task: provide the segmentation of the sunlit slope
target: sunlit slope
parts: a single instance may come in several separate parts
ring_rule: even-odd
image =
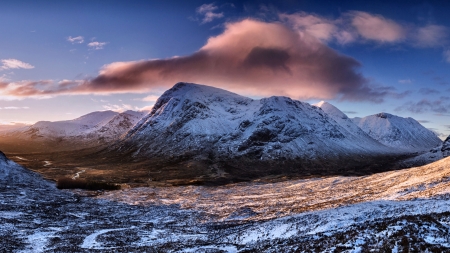
[[[309,211],[325,209],[356,203],[378,200],[409,200],[417,198],[425,198],[436,197],[450,192],[450,157],[425,166],[402,170],[381,173],[363,177],[334,177],[287,181],[272,183],[260,183],[256,182],[236,184],[212,188],[199,186],[159,188],[138,188],[106,193],[103,198],[118,200],[132,204],[179,204],[184,208],[199,209],[211,214],[218,215],[224,219],[232,218],[236,216],[246,219],[264,219],[271,218]]]

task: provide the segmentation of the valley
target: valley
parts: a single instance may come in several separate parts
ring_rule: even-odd
[[[285,97],[273,97],[255,100],[209,86],[179,82],[159,98],[151,111],[117,113],[110,111],[96,112],[68,121],[52,122],[42,121],[30,126],[0,132],[0,156],[0,235],[6,243],[0,244],[0,251],[29,252],[101,252],[114,250],[140,252],[363,252],[369,249],[383,251],[388,249],[437,252],[449,250],[450,193],[449,138],[443,141],[415,120],[382,113],[352,120],[337,108],[325,101],[312,105]],[[63,181],[67,185],[74,183],[79,189],[65,189]],[[86,187],[88,183],[97,187],[93,191]]]

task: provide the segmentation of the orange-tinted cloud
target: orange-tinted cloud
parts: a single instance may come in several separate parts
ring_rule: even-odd
[[[37,82],[9,85],[2,91],[4,95],[23,96],[63,94],[110,93],[135,92],[147,92],[157,88],[169,88],[175,83],[181,81],[199,83],[215,86],[250,95],[268,96],[273,95],[284,95],[299,99],[317,98],[322,99],[340,98],[347,100],[365,100],[381,102],[384,97],[394,92],[389,88],[373,88],[366,79],[357,71],[361,64],[353,58],[340,54],[327,46],[314,36],[294,30],[280,23],[269,23],[248,19],[239,22],[228,23],[223,33],[215,37],[211,37],[203,47],[192,55],[165,59],[124,62],[117,62],[104,66],[97,77],[83,81],[65,81],[55,84]]]

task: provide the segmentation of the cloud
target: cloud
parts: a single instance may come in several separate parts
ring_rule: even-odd
[[[356,114],[359,112],[353,111],[342,111],[346,114]]]
[[[403,84],[411,84],[413,81],[410,79],[402,79],[397,81],[400,83]]]
[[[0,67],[1,70],[14,69],[31,69],[35,68],[34,66],[28,63],[26,63],[16,59],[2,59],[1,61],[2,65]]]
[[[143,101],[150,102],[156,102],[159,97],[159,96],[154,95],[150,95],[145,97],[141,100]]]
[[[446,50],[443,52],[443,54],[445,61],[449,62],[450,64],[450,49]]]
[[[90,49],[99,50],[104,48],[104,46],[108,43],[106,42],[102,42],[94,41],[89,43],[88,42],[88,47],[92,48]]]
[[[0,131],[10,130],[17,129],[22,127],[29,126],[30,124],[29,122],[25,123],[20,122],[8,122],[0,121]]]
[[[419,91],[419,93],[426,95],[435,94],[439,94],[440,92],[434,89],[426,88],[421,88]]]
[[[361,11],[351,11],[343,13],[340,17],[334,19],[327,18],[317,15],[304,12],[298,12],[293,14],[279,13],[279,19],[301,33],[306,33],[324,42],[331,42],[335,41],[340,44],[374,42],[383,44],[404,43],[411,46],[420,48],[439,47],[448,44],[449,29],[444,26],[430,24],[425,26],[418,26],[408,23],[400,23],[379,15]]]
[[[375,15],[360,11],[354,11],[349,13],[353,17],[351,22],[361,36],[367,39],[379,41],[384,42],[395,42],[403,40],[406,38],[406,29],[394,21],[383,17],[380,15]]]
[[[153,109],[153,105],[151,106],[145,106],[141,108],[139,108],[139,111],[145,111],[149,112]]]
[[[51,85],[45,81],[9,84],[3,90],[3,95],[22,96],[36,96],[62,94],[82,94],[93,93],[102,94],[132,92],[143,93],[158,89],[168,88],[181,81],[206,84],[249,95],[261,96],[282,95],[298,99],[337,99],[341,100],[382,102],[386,96],[403,97],[409,93],[399,93],[393,88],[372,85],[358,70],[361,64],[353,58],[340,54],[309,34],[301,34],[280,23],[270,23],[248,19],[237,22],[227,23],[224,32],[217,36],[209,38],[206,44],[196,52],[187,56],[162,59],[125,62],[116,62],[103,66],[98,76],[88,80],[66,81]]]
[[[107,105],[103,105],[103,108],[107,110],[110,110],[118,112],[123,112],[129,110],[139,110],[139,108],[137,107],[133,107],[132,105],[126,104],[119,104],[121,105],[113,104],[109,104]]]
[[[29,109],[29,107],[18,107],[11,106],[7,107],[0,107],[0,110],[12,110],[25,109]]]
[[[222,18],[224,17],[224,14],[222,12],[220,13],[213,12],[215,11],[219,8],[218,7],[212,3],[210,4],[204,4],[197,8],[196,10],[197,14],[201,15],[203,16],[202,20],[202,24],[206,23],[211,22],[215,19]]]
[[[449,112],[450,112],[450,103],[443,99],[440,99],[432,101],[427,99],[423,99],[417,102],[408,102],[401,106],[396,108],[395,111],[408,111],[414,113],[421,114],[419,113],[433,112],[441,114],[445,114]]]
[[[448,41],[449,30],[446,26],[432,25],[427,25],[427,26],[416,28],[411,35],[413,43],[416,47],[437,47],[445,45]]]
[[[430,123],[430,121],[428,120],[416,120],[420,123],[423,124]]]
[[[311,14],[304,12],[301,12],[293,14],[284,14],[286,13],[279,14],[279,18],[283,21],[289,24],[294,29],[308,34],[322,41],[329,41],[333,39],[338,31],[338,28],[334,21],[317,15]],[[354,39],[350,39],[351,41]]]
[[[84,42],[84,37],[82,36],[73,37],[69,36],[68,38],[67,36],[67,41],[71,42],[73,44],[80,44]]]

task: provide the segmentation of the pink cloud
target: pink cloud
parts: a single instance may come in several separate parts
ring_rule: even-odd
[[[127,62],[117,62],[104,66],[97,77],[83,81],[64,81],[57,84],[49,84],[45,82],[32,82],[6,86],[3,90],[3,95],[24,96],[62,94],[69,94],[143,92],[171,87],[174,83],[182,81],[206,84],[231,90],[239,93],[262,96],[283,95],[299,99],[307,99],[311,98],[326,99],[338,98],[349,100],[366,100],[379,102],[387,95],[393,94],[393,89],[372,87],[367,80],[357,71],[361,64],[354,59],[336,52],[308,33],[301,34],[280,23],[269,23],[247,19],[239,22],[228,23],[223,33],[209,39],[205,45],[196,52],[188,56],[154,60],[146,60]]]
[[[399,24],[392,20],[383,17],[379,15],[375,15],[364,12],[359,11],[355,11],[348,14],[352,16],[352,24],[363,38],[373,40],[384,42],[396,42],[404,40],[406,37],[407,33],[406,29]]]
[[[295,29],[307,33],[312,36],[318,39],[323,41],[327,41],[331,40],[334,36],[338,29],[334,21],[321,17],[317,15],[310,14],[303,12],[292,14],[279,14],[279,18],[283,21],[288,23]]]
[[[313,14],[302,12],[291,14],[282,13],[278,15],[280,20],[301,34],[307,34],[325,43],[337,41],[339,44],[360,43],[371,41],[382,43],[398,43],[402,42],[414,47],[438,47],[448,44],[449,30],[447,27],[439,25],[429,25],[421,27],[411,24],[400,23],[382,16],[360,11],[350,11],[335,19],[328,18]]]
[[[225,16],[224,15],[223,13],[219,13],[213,12],[219,8],[216,5],[212,4],[204,4],[202,5],[196,9],[197,14],[203,15],[202,23],[204,24],[205,23],[211,22],[215,19],[221,18]]]
[[[412,37],[414,45],[418,47],[434,47],[441,46],[447,44],[448,40],[448,28],[444,27],[445,26],[433,25],[428,25],[428,26],[417,28],[413,34]]]

